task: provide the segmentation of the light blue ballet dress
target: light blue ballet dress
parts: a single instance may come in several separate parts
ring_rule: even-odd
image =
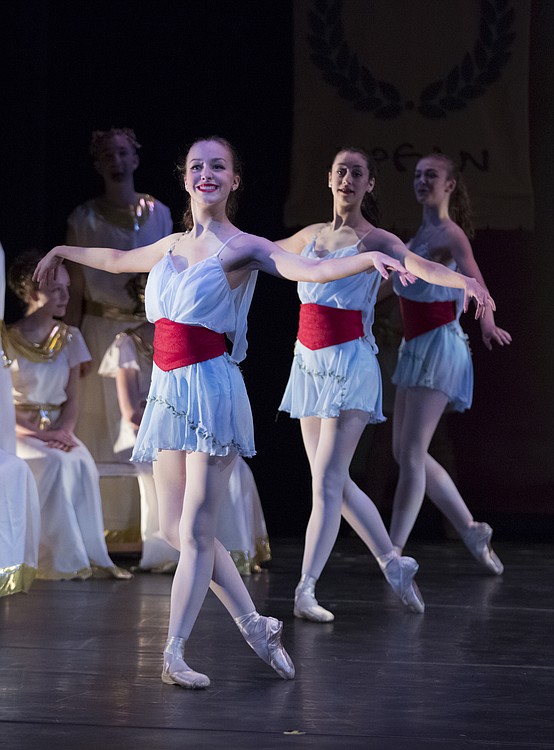
[[[419,386],[441,391],[448,396],[450,410],[463,411],[471,407],[473,390],[473,368],[468,338],[460,325],[459,318],[463,308],[463,290],[430,284],[420,279],[413,284],[404,288],[396,277],[392,280],[394,291],[400,296],[419,302],[454,301],[456,305],[456,319],[448,323],[407,341],[403,340],[399,349],[397,365],[392,380],[395,385],[404,388]],[[427,243],[423,243],[411,250],[422,257],[430,260]],[[450,264],[450,268],[455,269],[455,264]]]
[[[381,278],[376,271],[359,273],[353,276],[325,283],[298,282],[298,294],[301,302],[343,309],[361,310],[364,336],[348,342],[312,351],[297,340],[295,344],[293,361],[289,378],[279,410],[288,412],[294,418],[313,416],[324,418],[338,417],[341,411],[354,409],[366,412],[368,424],[385,421],[382,411],[382,388],[380,371],[376,355],[378,350],[372,331],[375,301]],[[329,254],[331,258],[340,258],[358,254],[357,244],[341,248]],[[316,238],[301,251],[304,257],[319,257],[315,251]]]
[[[211,359],[165,372],[154,364],[147,402],[131,460],[140,462],[156,460],[158,450],[168,449],[201,452],[221,456],[234,452],[247,457],[255,455],[252,414],[244,382],[238,364],[246,355],[247,317],[258,272],[252,272],[247,281],[232,290],[219,258],[226,243],[216,253],[180,272],[176,269],[172,256],[173,247],[150,271],[145,292],[146,316],[152,322],[164,318],[183,324],[202,326],[226,335],[232,343],[232,351]]]

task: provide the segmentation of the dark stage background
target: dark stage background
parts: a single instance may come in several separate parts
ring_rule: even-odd
[[[159,0],[151,4],[129,0],[39,1],[7,3],[2,11],[1,40],[0,237],[8,262],[20,251],[33,245],[45,250],[63,241],[67,214],[79,203],[100,191],[87,151],[91,130],[120,126],[133,127],[143,147],[135,186],[167,203],[178,226],[184,197],[175,177],[174,165],[184,146],[199,135],[221,134],[236,144],[245,161],[245,185],[238,223],[243,229],[275,238],[291,233],[281,220],[288,184],[296,166],[290,160],[293,102],[292,0],[269,3]],[[476,325],[466,318],[465,326],[471,337],[476,371],[475,397],[473,411],[447,420],[459,485],[476,517],[493,520],[504,535],[549,535],[553,527],[554,451],[552,376],[554,237],[552,172],[554,165],[553,55],[554,2],[533,0],[530,51],[530,103],[531,153],[536,205],[535,232],[479,232],[475,244],[477,258],[499,307],[497,321],[514,335],[512,348],[488,353],[480,342]],[[254,411],[258,455],[250,462],[261,494],[270,535],[301,535],[309,512],[309,477],[297,423],[284,415],[274,420],[290,364],[298,310],[295,284],[262,275],[259,280],[250,318],[249,355],[243,368]],[[394,473],[387,461],[375,467],[363,458],[373,438],[367,435],[356,462],[356,475],[387,517]],[[422,534],[440,529],[436,516],[427,508],[415,530]],[[377,437],[382,453],[389,451],[385,426]],[[7,321],[18,315],[13,299],[8,296]],[[314,165],[314,180],[324,179],[324,165]],[[329,215],[331,201],[313,220]],[[378,471],[389,471],[390,481],[382,482]],[[371,44],[379,44],[379,33],[373,34]]]

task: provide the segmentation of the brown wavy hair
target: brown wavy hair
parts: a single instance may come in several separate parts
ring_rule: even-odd
[[[37,265],[45,254],[35,248],[31,248],[22,252],[13,260],[8,269],[6,281],[9,287],[22,303],[27,304],[32,293],[38,291],[39,287],[38,282],[33,281],[33,275]]]

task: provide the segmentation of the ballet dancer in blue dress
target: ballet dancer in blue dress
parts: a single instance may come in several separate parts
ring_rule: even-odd
[[[209,586],[235,620],[248,645],[284,679],[294,678],[294,666],[281,641],[282,622],[259,614],[232,559],[215,536],[218,514],[236,456],[252,456],[255,452],[250,406],[239,366],[246,353],[247,316],[258,270],[296,281],[324,282],[375,268],[387,278],[389,268],[406,277],[403,264],[378,252],[358,254],[340,259],[297,258],[266,239],[241,232],[232,222],[237,192],[241,184],[240,167],[234,148],[224,139],[214,136],[196,141],[188,151],[182,165],[183,184],[190,201],[185,217],[186,233],[173,234],[150,245],[124,252],[107,248],[54,247],[38,266],[34,278],[47,281],[64,258],[112,272],[149,273],[145,299],[147,317],[155,324],[153,372],[150,389],[133,454],[135,461],[153,461],[162,535],[181,552],[172,587],[168,639],[164,650],[162,681],[188,688],[205,688],[211,683],[207,676],[190,668],[185,660],[185,648]],[[225,336],[232,342],[231,352],[227,352]]]
[[[312,509],[307,528],[300,582],[295,590],[294,615],[314,622],[331,622],[334,614],[320,605],[315,597],[315,587],[336,541],[342,515],[363,540],[377,561],[387,581],[406,607],[412,612],[424,613],[424,602],[414,580],[419,565],[413,558],[401,556],[395,548],[374,503],[349,477],[349,465],[366,424],[384,421],[381,406],[381,378],[376,356],[377,349],[371,329],[380,277],[371,270],[357,275],[324,284],[303,281],[297,285],[301,304],[299,329],[290,376],[280,408],[299,420],[312,476]],[[462,293],[466,307],[471,296],[476,300],[478,318],[494,302],[476,280],[413,254],[395,235],[375,227],[376,207],[374,198],[375,166],[370,156],[362,148],[342,148],[336,155],[327,178],[333,197],[333,217],[331,222],[312,225],[277,243],[286,250],[306,258],[355,258],[378,249],[401,262],[411,274],[443,286],[454,287]],[[399,277],[400,286],[406,282],[405,277]]]
[[[462,411],[470,408],[473,394],[473,369],[468,340],[459,323],[463,300],[458,290],[441,287],[419,280],[408,289],[393,280],[394,289],[399,296],[404,328],[404,338],[400,348],[397,367],[393,377],[396,389],[393,423],[393,451],[399,466],[399,478],[393,504],[390,535],[399,552],[406,544],[426,494],[452,524],[471,553],[490,574],[501,575],[503,565],[491,546],[492,529],[488,524],[475,521],[449,474],[427,451],[442,414],[448,409]],[[469,239],[473,234],[470,217],[468,194],[461,175],[452,159],[444,154],[432,154],[417,161],[414,178],[415,195],[423,210],[422,223],[408,246],[420,257],[435,261],[474,277],[485,287],[485,283],[474,257]],[[501,346],[511,344],[511,334],[496,325],[493,310],[489,307],[480,319],[483,344],[490,350],[494,342]]]

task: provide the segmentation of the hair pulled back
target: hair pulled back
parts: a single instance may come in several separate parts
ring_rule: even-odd
[[[216,142],[225,147],[231,155],[232,159],[233,172],[240,177],[238,188],[230,193],[225,207],[226,216],[231,222],[235,218],[238,208],[238,194],[242,188],[242,163],[237,151],[233,145],[226,139],[217,135],[213,135],[205,137],[200,137],[188,146],[185,155],[180,158],[177,164],[177,170],[181,179],[181,185],[184,189],[184,178],[186,171],[186,166],[189,153],[192,148],[199,143],[208,142]],[[193,227],[194,223],[191,206],[190,196],[187,196],[187,202],[182,221],[185,230],[190,231]]]
[[[361,210],[363,217],[373,225],[378,226],[380,221],[380,211],[378,201],[378,193],[377,188],[375,185],[373,190],[365,195],[362,201]],[[377,166],[375,161],[368,151],[361,147],[355,146],[345,146],[338,149],[335,153],[335,157],[342,152],[346,152],[359,154],[365,161],[368,171],[369,179],[377,180]]]
[[[467,187],[459,167],[452,157],[446,154],[440,153],[432,153],[422,158],[434,159],[443,163],[447,170],[447,179],[456,181],[455,187],[450,196],[448,208],[449,214],[453,221],[458,224],[469,238],[473,238],[475,233],[471,217],[472,213],[471,208],[471,204]]]

